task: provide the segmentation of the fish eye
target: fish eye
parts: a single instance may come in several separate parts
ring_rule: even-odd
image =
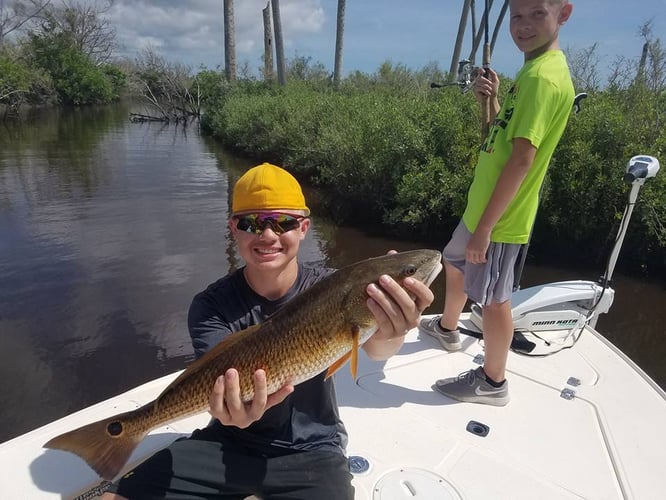
[[[111,437],[119,436],[123,431],[123,427],[121,422],[115,421],[110,423],[109,423],[107,427],[107,431]]]
[[[416,266],[412,265],[408,265],[404,268],[403,273],[406,276],[411,276],[415,274],[416,272]]]

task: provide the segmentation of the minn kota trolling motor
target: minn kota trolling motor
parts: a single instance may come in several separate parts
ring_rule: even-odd
[[[631,185],[627,203],[605,272],[598,282],[578,280],[557,282],[521,289],[513,293],[511,300],[514,329],[516,333],[531,334],[540,340],[544,340],[539,332],[561,332],[555,335],[560,341],[556,342],[560,347],[554,345],[545,351],[554,352],[574,341],[571,334],[582,331],[585,325],[595,327],[600,314],[608,312],[613,302],[615,292],[610,286],[611,278],[640,189],[647,179],[655,176],[660,168],[659,160],[651,156],[640,155],[630,158],[623,181]],[[472,307],[471,320],[476,327],[482,329],[482,308],[475,303]]]

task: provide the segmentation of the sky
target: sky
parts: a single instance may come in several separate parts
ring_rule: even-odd
[[[372,74],[386,61],[417,70],[434,61],[446,72],[450,66],[464,0],[346,0],[344,48],[342,66],[344,75],[356,70]],[[201,65],[212,69],[224,67],[223,0],[115,0],[113,7],[106,15],[116,30],[119,47],[116,54],[134,59],[142,48],[150,47],[169,61],[183,63],[197,70]],[[645,23],[651,20],[653,37],[666,32],[666,0],[573,0],[574,14],[560,32],[561,48],[577,51],[589,48],[596,43],[600,71],[604,71],[619,57],[638,59],[643,45],[638,29]],[[286,58],[309,57],[312,63],[319,62],[332,71],[334,63],[337,0],[279,0]],[[256,74],[262,65],[263,43],[262,9],[266,6],[268,0],[234,0],[237,63],[239,67],[245,61]],[[500,31],[490,66],[501,73],[513,76],[522,63],[522,54],[515,48],[508,32],[508,14]],[[468,24],[462,55],[468,57],[471,49],[471,28]],[[496,0],[490,15],[491,29],[497,18],[502,1]],[[479,15],[484,2],[476,0]],[[481,50],[476,61],[480,64]]]

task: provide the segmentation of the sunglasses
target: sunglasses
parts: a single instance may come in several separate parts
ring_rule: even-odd
[[[299,227],[302,220],[306,218],[305,216],[295,216],[283,213],[275,212],[268,212],[264,213],[256,213],[246,214],[234,217],[236,220],[236,226],[238,230],[249,233],[260,234],[269,226],[276,235],[280,235],[293,230]]]

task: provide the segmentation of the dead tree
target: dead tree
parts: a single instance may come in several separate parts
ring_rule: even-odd
[[[638,66],[637,79],[644,79],[645,69],[649,48],[649,43],[645,42],[643,46],[642,53],[639,62]]]
[[[71,38],[75,46],[91,60],[97,64],[107,63],[111,59],[116,48],[116,29],[108,19],[106,15],[113,6],[115,0],[63,0],[57,4],[52,4],[41,12],[36,18],[39,22],[38,31],[46,33],[65,33]]]
[[[459,25],[450,68],[449,73],[449,78],[454,80],[457,71],[464,35],[466,29],[468,16],[469,15],[471,0],[465,0],[464,3]]]
[[[264,39],[264,73],[263,75],[265,80],[272,80],[274,76],[273,71],[273,54],[272,31],[271,23],[270,2],[267,2],[266,6],[262,11],[263,17]]]
[[[228,81],[232,81],[236,80],[237,71],[236,70],[235,32],[234,7],[233,0],[224,0],[224,34],[225,56],[225,74]]]
[[[343,40],[344,36],[345,12],[346,0],[338,0],[337,17],[336,42],[335,48],[334,69],[334,77],[333,79],[334,87],[337,88],[341,79],[342,63]]]
[[[278,80],[280,85],[286,85],[286,63],[284,53],[283,39],[280,13],[279,0],[272,0],[271,2],[273,18],[275,44],[276,50],[276,56]]]
[[[43,10],[48,6],[51,0],[17,0],[13,1],[0,1],[0,46],[2,46],[6,36],[15,31],[21,30],[24,25],[40,15]]]
[[[135,62],[136,68],[133,76],[136,80],[135,84],[141,91],[144,99],[155,114],[150,115],[133,113],[129,116],[132,121],[161,121],[169,123],[182,123],[186,125],[191,119],[199,117],[201,112],[201,92],[197,81],[192,79],[190,68],[181,64],[168,62],[152,48],[148,47],[143,50]]]

